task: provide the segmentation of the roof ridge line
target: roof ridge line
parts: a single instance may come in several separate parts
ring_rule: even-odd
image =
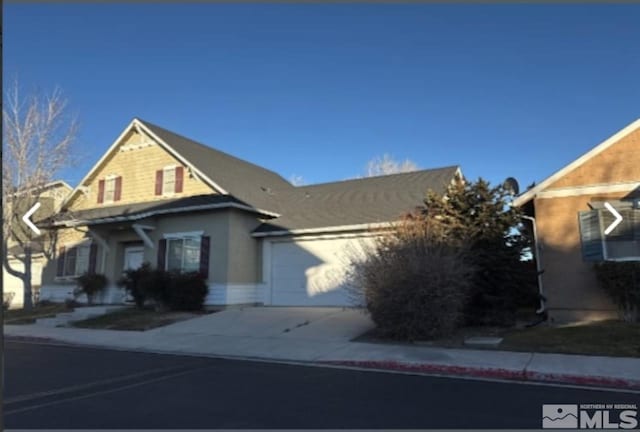
[[[400,176],[405,176],[414,174],[419,173],[437,171],[451,169],[460,169],[460,165],[451,165],[449,166],[440,167],[434,168],[429,168],[406,172],[386,174],[380,175],[348,179],[325,182],[316,183],[298,186],[294,186],[295,190],[300,190],[306,188],[317,186],[323,186],[331,184],[348,183],[346,182],[368,181],[372,179],[385,178]]]

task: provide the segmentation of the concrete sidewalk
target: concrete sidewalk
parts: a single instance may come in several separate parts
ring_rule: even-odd
[[[640,359],[533,353],[522,353],[490,350],[450,349],[431,347],[352,342],[346,337],[321,338],[310,325],[278,336],[266,331],[261,334],[252,335],[238,331],[234,334],[216,334],[186,321],[181,325],[140,332],[47,327],[39,325],[6,325],[4,331],[9,340],[42,340],[105,348],[165,353],[296,362],[403,371],[415,373],[435,374],[528,381],[565,383],[640,390]]]

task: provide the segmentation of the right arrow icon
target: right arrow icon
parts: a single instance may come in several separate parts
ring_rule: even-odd
[[[619,212],[611,205],[607,202],[605,202],[604,205],[607,210],[615,217],[615,220],[605,229],[604,234],[607,235],[609,234],[622,222],[623,218]]]

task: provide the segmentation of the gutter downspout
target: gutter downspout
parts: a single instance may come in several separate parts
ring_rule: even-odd
[[[533,236],[534,244],[534,256],[536,263],[537,276],[539,293],[540,299],[540,308],[536,310],[536,314],[540,314],[544,313],[546,309],[544,292],[543,287],[542,275],[543,271],[541,267],[540,252],[538,243],[536,219],[530,216],[522,215],[521,218],[528,220],[532,223]]]

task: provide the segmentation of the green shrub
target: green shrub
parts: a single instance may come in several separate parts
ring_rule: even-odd
[[[196,311],[203,309],[205,300],[208,293],[208,287],[205,280],[199,272],[191,272],[189,273],[175,273],[171,274],[171,284],[166,301],[169,308],[173,310]]]
[[[385,336],[398,339],[413,340],[433,339],[450,335],[463,323],[463,313],[474,272],[467,250],[461,245],[450,244],[443,240],[428,222],[404,222],[398,230],[378,240],[365,259],[353,263],[351,273],[351,285],[363,295],[366,306],[379,331]]]
[[[640,261],[618,262],[606,261],[608,262],[597,263],[594,267],[599,285],[609,294],[618,307],[623,319],[628,322],[640,322]]]
[[[157,310],[163,310],[169,307],[170,299],[170,292],[172,288],[172,274],[163,270],[153,269],[148,272],[143,273],[139,280],[139,288],[144,294],[146,299],[152,300]]]
[[[138,308],[144,308],[147,301],[152,301],[156,308],[160,310],[166,309],[192,311],[202,309],[208,292],[208,287],[204,278],[197,273],[189,273],[169,272],[151,268],[150,264],[146,263],[138,269],[126,271],[117,284],[131,294]]]
[[[120,287],[124,288],[126,292],[132,296],[136,305],[139,309],[143,308],[147,299],[147,294],[143,289],[141,283],[142,279],[147,278],[152,269],[150,263],[145,263],[137,269],[127,269],[117,283]]]
[[[81,293],[86,295],[87,297],[88,304],[93,304],[95,296],[103,292],[106,288],[108,284],[108,280],[105,275],[97,273],[86,273],[76,278],[78,289],[76,293]]]

